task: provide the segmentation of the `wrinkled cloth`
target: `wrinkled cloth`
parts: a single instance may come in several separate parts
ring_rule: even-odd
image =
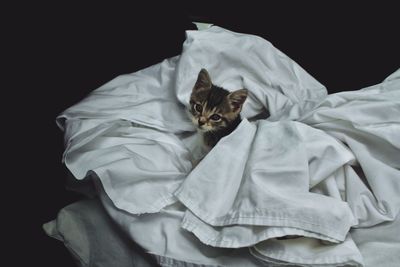
[[[106,213],[100,202],[96,199],[86,199],[69,205],[59,211],[56,219],[43,225],[44,230],[46,234],[64,243],[64,244],[71,253],[78,266],[86,267],[90,266],[107,267],[111,266],[126,267],[155,267],[157,263],[156,259],[152,255],[145,253],[142,249],[123,233]]]
[[[77,179],[81,180],[94,173],[98,193],[107,212],[130,238],[150,253],[156,255],[160,263],[175,261],[184,266],[236,266],[283,265],[310,266],[374,266],[364,263],[365,254],[356,242],[367,238],[379,224],[394,222],[398,215],[400,203],[400,70],[394,73],[380,84],[356,91],[328,95],[325,87],[289,58],[267,41],[257,36],[235,33],[215,26],[203,31],[188,31],[182,54],[135,73],[120,76],[95,90],[87,97],[61,114],[57,119],[58,126],[65,131],[66,148],[63,158],[66,165]],[[233,133],[225,137],[206,155],[201,148],[198,135],[186,113],[191,91],[200,68],[208,69],[214,83],[229,90],[248,88],[249,94],[242,111],[242,122]],[[391,254],[380,266],[394,266],[400,259]],[[266,110],[271,114],[268,118],[255,121],[250,119]],[[398,252],[400,241],[397,237],[387,251]],[[300,238],[283,240],[275,238],[294,235]],[[355,243],[351,233],[354,228],[357,238]],[[192,163],[204,157],[194,169]],[[389,228],[395,235],[398,227]]]

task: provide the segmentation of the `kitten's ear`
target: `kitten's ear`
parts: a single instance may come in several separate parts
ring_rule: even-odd
[[[246,99],[248,94],[248,90],[246,89],[241,89],[230,93],[227,97],[228,97],[229,103],[231,107],[234,112],[240,112],[243,104],[244,103]]]
[[[206,90],[211,89],[212,84],[211,79],[206,69],[202,68],[198,75],[198,76],[197,80],[193,89],[193,91],[202,90]]]

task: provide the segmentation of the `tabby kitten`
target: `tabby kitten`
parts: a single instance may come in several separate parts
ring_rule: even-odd
[[[247,97],[247,89],[242,89],[232,92],[230,92],[220,87],[213,85],[208,73],[204,68],[199,72],[197,80],[193,88],[190,99],[190,110],[191,118],[193,122],[203,134],[203,141],[207,148],[210,149],[223,137],[230,134],[241,122],[240,112],[243,104]]]

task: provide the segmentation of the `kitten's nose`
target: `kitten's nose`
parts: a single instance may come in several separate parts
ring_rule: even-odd
[[[200,117],[198,120],[198,121],[199,126],[203,126],[201,125],[205,124],[206,121],[204,117]]]

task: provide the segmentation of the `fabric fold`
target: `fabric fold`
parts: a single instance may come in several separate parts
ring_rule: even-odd
[[[352,153],[338,141],[322,132],[296,122],[275,122],[259,121],[253,124],[244,120],[234,132],[220,141],[187,177],[175,194],[178,199],[200,219],[196,223],[186,217],[185,227],[190,229],[189,225],[205,223],[219,228],[214,228],[215,236],[227,234],[226,237],[213,238],[221,244],[235,243],[235,246],[248,246],[251,240],[259,241],[259,237],[253,237],[264,231],[260,226],[271,227],[286,227],[284,232],[288,235],[297,235],[300,229],[306,235],[336,242],[343,241],[350,227],[357,224],[348,205],[340,199],[310,192],[310,185],[317,184],[335,171],[354,159]],[[243,243],[229,241],[229,236],[232,231],[239,231],[239,227],[248,228],[248,233],[241,236]],[[202,239],[207,239],[211,230],[204,226],[204,238],[197,227],[197,235]],[[325,166],[322,171],[316,166]],[[234,225],[236,230],[229,231]],[[212,246],[218,244],[209,242]]]
[[[122,75],[95,90],[80,102],[66,110],[57,117],[57,124],[64,132],[65,146],[63,161],[77,180],[94,178],[101,201],[107,212],[125,234],[166,265],[172,262],[187,266],[248,266],[275,265],[320,266],[364,266],[359,249],[361,243],[353,241],[351,231],[357,232],[357,240],[368,240],[368,234],[386,223],[396,226],[400,209],[400,138],[400,69],[380,84],[356,91],[327,95],[326,88],[292,60],[269,42],[257,36],[232,32],[214,25],[203,31],[187,31],[181,54],[135,73]],[[206,67],[216,85],[233,90],[245,88],[250,92],[241,112],[243,120],[236,130],[224,138],[193,168],[193,162],[205,156],[199,137],[185,111],[198,71]],[[249,119],[266,112],[271,115],[267,118],[253,121]],[[284,240],[276,239],[286,236],[299,238]],[[387,266],[393,266],[393,254]],[[393,233],[394,227],[386,231]]]
[[[359,168],[358,173],[351,168],[346,167],[346,199],[351,207],[359,222],[357,227],[366,227],[393,220],[399,212],[400,206],[400,170],[400,140],[398,134],[400,130],[400,80],[397,76],[398,71],[391,75],[392,78],[380,84],[354,92],[343,92],[332,95],[323,101],[312,111],[302,117],[300,121],[315,128],[319,129],[343,142],[352,152],[357,160]]]

